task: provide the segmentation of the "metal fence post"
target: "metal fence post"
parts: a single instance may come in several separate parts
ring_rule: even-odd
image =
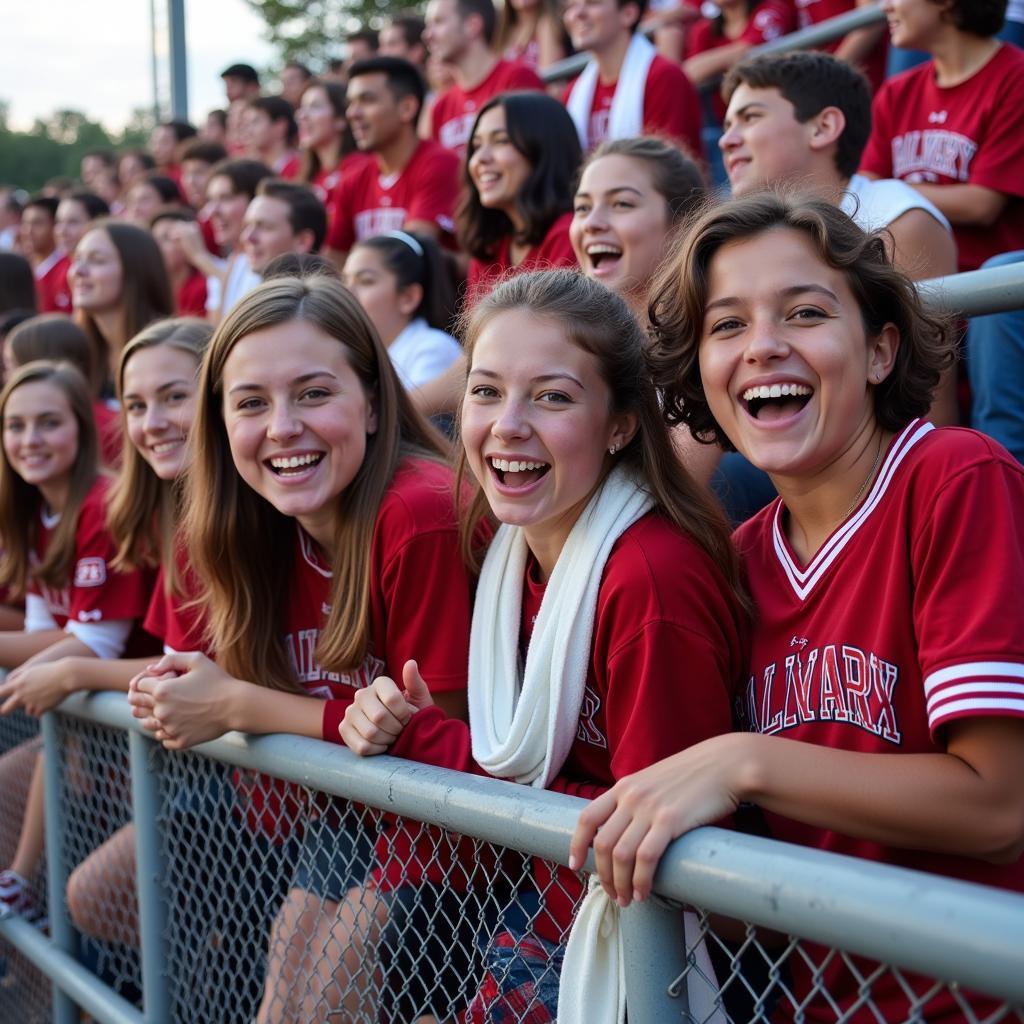
[[[161,803],[158,768],[163,752],[157,745],[137,732],[129,732],[129,743],[135,835],[136,866],[144,1008],[147,1024],[168,1024],[170,1017],[169,980],[165,972],[167,908],[164,891],[164,867],[159,828],[159,815]],[[158,765],[151,767],[151,760],[155,760]]]
[[[47,899],[52,943],[58,949],[75,959],[79,956],[78,936],[70,919],[65,897],[68,874],[64,856],[65,836],[64,802],[62,792],[63,759],[57,713],[51,711],[42,716],[41,726],[44,748],[44,774],[45,804],[44,819],[47,872]],[[78,1024],[80,1016],[76,1005],[55,982],[53,988],[53,1024]]]
[[[627,1013],[629,1020],[658,1024],[679,1019],[681,1013],[686,1021],[689,1008],[685,985],[678,995],[671,994],[669,988],[671,981],[683,973],[686,966],[682,909],[655,896],[642,903],[634,902],[619,914],[624,948]]]

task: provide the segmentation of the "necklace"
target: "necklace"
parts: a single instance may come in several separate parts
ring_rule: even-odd
[[[855,510],[860,502],[869,484],[873,478],[880,462],[882,442],[882,438],[880,435],[875,458],[870,470],[857,492],[851,504],[843,517],[844,522]]]

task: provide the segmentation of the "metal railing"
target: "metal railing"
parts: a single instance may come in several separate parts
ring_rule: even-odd
[[[363,761],[340,747],[298,737],[229,735],[183,754],[167,754],[144,735],[120,694],[76,695],[44,718],[50,938],[20,919],[0,922],[0,938],[12,947],[0,986],[0,1020],[32,1020],[24,993],[41,991],[13,976],[39,970],[54,983],[53,1020],[77,1022],[79,1005],[99,1022],[251,1022],[263,997],[271,1020],[402,1020],[407,993],[421,988],[435,1015],[468,1012],[467,1020],[490,1020],[487,999],[502,987],[496,936],[513,935],[515,952],[529,961],[542,910],[579,899],[576,877],[561,870],[581,799],[382,757]],[[722,1021],[770,1020],[782,1012],[799,1020],[812,1004],[842,1020],[892,1020],[893,997],[906,1002],[899,1019],[925,1020],[938,1005],[964,1005],[961,1020],[1024,1020],[1024,896],[705,827],[675,842],[658,868],[655,899],[623,912],[630,1020],[646,1022],[689,1020],[687,977],[714,985]],[[72,927],[66,895],[69,871],[132,818],[138,918],[136,942],[84,941]],[[297,892],[319,890],[298,868],[308,853],[288,848],[299,828],[348,880],[381,874],[376,884],[351,887],[364,918],[376,914],[379,926],[338,926],[345,914],[320,895],[304,909],[329,931],[329,942],[308,939],[309,961],[284,978],[273,967],[286,961],[287,906]],[[528,998],[557,981],[557,963],[534,959]],[[376,835],[376,846],[341,866],[337,852],[352,835]],[[697,908],[702,942],[683,943],[681,904]],[[393,868],[412,903],[382,899]],[[111,930],[103,909],[83,923],[92,934]],[[984,1007],[967,990],[993,997]]]

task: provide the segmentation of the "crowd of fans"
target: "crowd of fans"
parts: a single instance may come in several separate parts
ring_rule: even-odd
[[[527,924],[496,920],[485,951],[465,948],[431,996],[408,964],[394,1020],[615,1020],[614,979],[595,979],[585,955],[612,901],[646,897],[660,852],[675,835],[755,805],[773,837],[1022,891],[1024,608],[1018,598],[1024,534],[1024,315],[1019,310],[953,325],[925,312],[908,282],[1024,260],[1024,5],[1000,0],[882,0],[888,22],[853,31],[824,52],[747,57],[749,48],[860,5],[849,0],[658,0],[506,0],[429,0],[426,9],[356,33],[322,75],[289,61],[271,94],[244,62],[223,71],[227,104],[198,127],[175,119],[156,125],[147,150],[87,153],[77,182],[55,181],[35,195],[0,186],[0,340],[6,384],[0,399],[0,665],[0,712],[43,713],[76,689],[122,689],[157,741],[178,750],[233,730],[292,733],[588,797],[571,853],[577,867],[593,843],[602,890],[538,860],[532,871],[545,900]],[[288,825],[289,797],[261,783],[243,796],[253,840],[295,843],[296,873],[270,935],[261,1022],[383,1013],[373,971],[358,970],[389,935],[414,933],[423,889],[457,921],[465,895],[442,883],[464,850],[392,821],[370,836],[345,814],[320,813],[302,834]],[[42,855],[42,753],[31,743],[0,758],[0,780],[24,807],[0,838],[0,914],[35,912],[32,882]],[[131,825],[74,870],[67,896],[77,926],[105,940],[137,942]],[[829,997],[842,1008],[858,1001],[856,978],[837,961],[827,969]],[[883,978],[872,994],[885,1020],[907,1015],[908,994]],[[547,85],[538,74],[574,50],[590,58],[569,84]],[[797,964],[790,982],[801,1000],[821,981]],[[955,1003],[939,993],[933,1019],[960,1020]]]

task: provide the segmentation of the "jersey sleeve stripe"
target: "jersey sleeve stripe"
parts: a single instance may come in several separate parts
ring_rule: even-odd
[[[947,686],[928,696],[927,703],[928,714],[933,714],[943,705],[951,701],[966,698],[982,699],[987,696],[1014,699],[1024,699],[1024,685],[987,680]]]
[[[1024,663],[1016,662],[985,661],[983,662],[964,663],[947,667],[931,673],[925,677],[923,686],[926,694],[930,697],[933,691],[955,681],[962,682],[982,680],[1018,681],[1024,686]]]
[[[929,713],[929,728],[933,735],[938,727],[950,720],[959,718],[983,716],[1006,717],[1024,717],[1024,695],[1017,699],[1000,700],[996,699],[964,699],[945,703],[934,713]]]

